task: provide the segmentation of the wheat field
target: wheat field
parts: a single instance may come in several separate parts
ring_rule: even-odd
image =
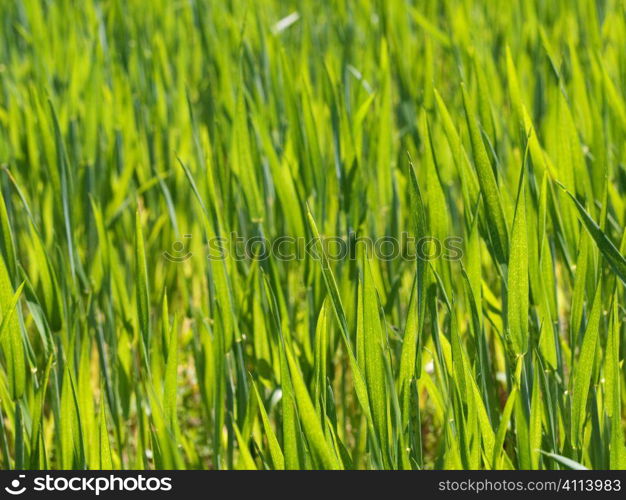
[[[473,0],[56,0],[3,0],[0,11],[0,469],[625,469],[626,199],[626,3],[622,0],[535,0],[500,2]]]

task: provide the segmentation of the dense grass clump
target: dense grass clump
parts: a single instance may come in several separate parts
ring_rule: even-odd
[[[624,437],[626,325],[626,6],[622,0],[537,0],[497,2],[474,0],[231,0],[227,1],[5,0],[0,11],[0,468],[495,469],[626,468]]]

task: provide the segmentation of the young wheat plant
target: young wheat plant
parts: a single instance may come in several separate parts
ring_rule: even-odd
[[[473,0],[184,0],[3,0],[0,11],[0,469],[625,469],[626,385],[626,5],[623,0],[535,0],[496,2]]]

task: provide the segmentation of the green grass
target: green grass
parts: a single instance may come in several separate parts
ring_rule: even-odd
[[[626,341],[626,6],[623,0],[489,2],[477,0],[378,1],[236,0],[225,1],[6,0],[0,6],[0,468],[491,469],[625,468]],[[366,239],[399,243],[406,255],[382,258],[365,245]],[[282,251],[298,250],[298,258],[282,259],[271,245],[288,237]],[[255,255],[237,258],[242,242],[254,243]],[[336,248],[350,248],[350,256],[336,259]]]

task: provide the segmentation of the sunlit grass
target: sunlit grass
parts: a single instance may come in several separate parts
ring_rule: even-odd
[[[0,2],[0,413],[0,468],[493,469],[626,468],[624,359],[626,258],[626,8],[622,0],[490,2],[475,0],[296,1],[28,0]],[[236,254],[233,238],[258,253],[283,237],[297,250],[297,258],[283,258],[272,249],[265,258]],[[384,259],[361,241],[394,242],[403,253]],[[338,259],[328,238],[350,252]]]

